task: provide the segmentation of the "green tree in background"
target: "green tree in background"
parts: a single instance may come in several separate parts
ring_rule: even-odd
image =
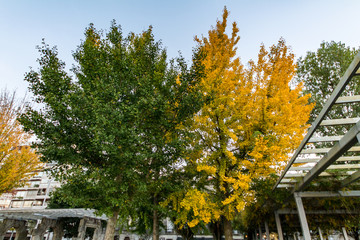
[[[65,71],[65,63],[58,59],[57,48],[51,48],[44,43],[39,49],[41,56],[38,61],[40,65],[39,71],[30,71],[25,78],[30,84],[30,89],[34,95],[34,100],[43,107],[39,110],[30,108],[20,119],[26,130],[35,133],[39,140],[36,146],[41,154],[43,162],[57,162],[52,172],[57,179],[63,182],[62,191],[62,199],[71,205],[97,209],[99,213],[104,213],[109,217],[105,239],[113,239],[115,225],[118,218],[127,218],[135,209],[148,203],[143,199],[142,194],[152,192],[152,203],[156,206],[157,188],[161,192],[162,184],[160,175],[167,172],[181,154],[185,143],[181,134],[181,122],[195,112],[201,102],[198,98],[196,73],[194,69],[189,70],[181,57],[175,61],[167,62],[166,52],[154,38],[151,27],[139,35],[132,33],[127,37],[123,37],[120,27],[113,22],[109,31],[104,35],[92,25],[85,31],[85,39],[73,55],[77,63],[70,74]]]
[[[332,42],[324,42],[320,44],[320,48],[315,52],[308,52],[305,57],[300,58],[297,63],[297,80],[303,82],[305,87],[305,94],[311,94],[310,101],[316,103],[309,120],[310,124],[315,120],[328,99],[352,61],[359,49],[351,48],[345,45],[344,43],[331,41]],[[345,117],[352,117],[352,113],[347,110],[352,107],[349,105],[343,105],[343,107],[339,107],[334,111],[329,114],[334,114],[340,118]],[[350,94],[355,95],[359,93],[360,88],[360,84],[357,84],[356,81],[352,81],[347,90],[348,90]]]

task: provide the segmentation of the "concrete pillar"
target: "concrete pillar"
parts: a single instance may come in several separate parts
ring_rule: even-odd
[[[15,240],[26,240],[27,238],[28,233],[27,230],[26,221],[16,220],[14,226],[14,227],[16,231],[16,235]]]
[[[44,218],[40,221],[42,222],[37,226],[37,228],[32,230],[32,240],[43,240],[44,235],[46,231],[49,227],[52,227],[56,225],[56,220]]]
[[[10,219],[4,219],[2,223],[0,223],[0,240],[3,240],[8,229],[10,229],[13,225],[14,224],[14,220]]]
[[[57,221],[56,225],[52,227],[53,231],[53,236],[52,240],[62,240],[62,238],[64,234],[63,227],[63,223],[58,221]]]
[[[275,218],[276,224],[278,235],[278,239],[280,240],[284,240],[283,235],[281,224],[280,218],[278,213],[279,212],[275,211]]]
[[[100,236],[102,232],[101,226],[100,226],[96,228],[95,227],[94,233],[92,239],[100,239]]]
[[[87,220],[88,219],[84,218],[82,219],[81,219],[79,224],[78,231],[78,235],[76,239],[77,240],[83,240],[85,239],[86,229],[86,224]]]
[[[307,221],[305,212],[302,201],[301,196],[300,198],[299,193],[295,192],[294,195],[295,200],[297,207],[299,217],[300,221],[300,224],[302,229],[304,240],[311,240],[311,238],[309,229]]]

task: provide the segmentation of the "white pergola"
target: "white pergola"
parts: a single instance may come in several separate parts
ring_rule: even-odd
[[[318,116],[309,129],[307,134],[293,155],[290,161],[276,183],[273,189],[280,188],[286,188],[294,194],[303,234],[305,240],[310,240],[310,234],[302,201],[303,197],[360,196],[360,191],[332,192],[303,192],[313,181],[324,177],[335,176],[339,179],[341,187],[346,187],[360,179],[360,148],[359,144],[360,138],[360,116],[355,118],[342,118],[332,119],[328,113],[333,109],[335,105],[352,103],[355,104],[360,102],[360,93],[352,93],[347,91],[346,88],[351,81],[355,81],[355,76],[360,75],[360,53],[358,53],[350,65]],[[327,131],[320,131],[322,127],[327,127],[330,126],[347,126],[349,130],[338,136],[323,134]],[[282,240],[282,235],[278,213],[283,213],[279,210],[275,215],[276,220],[278,227],[279,239]]]

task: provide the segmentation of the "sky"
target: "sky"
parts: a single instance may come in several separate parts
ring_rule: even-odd
[[[5,88],[9,91],[16,90],[18,97],[26,94],[28,85],[24,80],[25,73],[29,71],[31,66],[35,71],[38,67],[36,60],[39,56],[36,46],[41,44],[43,37],[49,46],[57,46],[60,59],[66,62],[68,69],[74,64],[72,53],[84,38],[84,30],[92,22],[97,29],[109,29],[111,21],[115,19],[122,27],[125,36],[130,32],[140,33],[152,25],[155,38],[162,41],[163,46],[166,47],[169,57],[176,57],[180,52],[190,63],[193,47],[197,46],[194,40],[195,36],[207,35],[208,30],[216,24],[216,20],[221,18],[224,6],[230,11],[229,22],[236,22],[240,30],[239,34],[241,38],[238,44],[238,55],[244,64],[250,59],[256,59],[261,43],[268,47],[283,37],[291,47],[297,58],[305,55],[307,51],[316,51],[322,41],[340,41],[349,46],[358,48],[360,44],[360,31],[357,31],[358,13],[360,6],[360,0],[218,0],[104,0],[100,1],[90,0],[0,0],[0,90]]]

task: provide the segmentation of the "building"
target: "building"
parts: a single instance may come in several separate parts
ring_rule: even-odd
[[[24,208],[43,209],[47,207],[47,203],[50,198],[50,194],[55,188],[60,186],[60,183],[50,178],[46,171],[39,171],[31,178],[25,186],[18,188],[14,189],[12,192],[3,194],[0,197],[0,209]],[[45,168],[50,167],[52,164],[47,164]]]

